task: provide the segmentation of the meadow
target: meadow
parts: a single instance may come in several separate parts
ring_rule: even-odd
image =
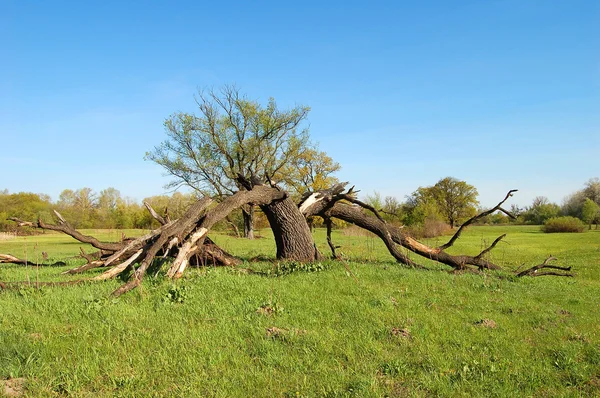
[[[509,235],[491,254],[492,260],[505,267],[506,271],[482,274],[450,273],[446,267],[417,259],[430,270],[407,269],[395,263],[379,239],[368,236],[349,236],[339,229],[333,236],[345,261],[324,261],[308,266],[273,261],[275,246],[269,231],[261,231],[261,239],[249,241],[216,234],[210,235],[221,247],[246,260],[240,268],[193,268],[175,283],[165,279],[161,273],[149,275],[140,289],[114,300],[108,294],[121,284],[120,280],[36,289],[29,287],[0,291],[0,379],[23,378],[25,395],[36,397],[71,396],[287,397],[522,396],[600,396],[600,230],[574,234],[544,234],[535,226],[470,227],[451,252],[475,254],[505,231]],[[0,241],[0,251],[36,261],[47,251],[50,261],[66,261],[66,266],[30,267],[0,264],[0,281],[65,281],[80,277],[60,273],[84,262],[76,256],[82,244],[60,234],[45,234]],[[515,278],[510,271],[542,262],[549,254],[559,258],[558,264],[573,267],[576,277]],[[107,240],[119,240],[122,232],[131,237],[145,231],[86,231]],[[322,253],[328,254],[324,231],[317,229],[314,236]]]

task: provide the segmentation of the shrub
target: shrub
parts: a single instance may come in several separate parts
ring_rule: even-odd
[[[434,218],[426,218],[423,224],[417,225],[412,226],[407,228],[407,233],[415,239],[430,238],[437,237],[449,233],[452,229],[448,224],[444,222]]]
[[[565,232],[583,232],[585,228],[584,223],[580,219],[573,217],[567,216],[562,217],[556,217],[548,219],[542,227],[542,231],[546,233]]]
[[[354,225],[351,225],[347,227],[342,229],[341,231],[344,236],[351,236],[368,237],[372,237],[376,236],[376,235],[367,230],[364,229]]]

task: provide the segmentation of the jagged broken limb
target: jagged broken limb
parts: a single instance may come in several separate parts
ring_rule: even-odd
[[[163,251],[165,255],[171,252],[179,258],[183,257],[176,243],[180,241],[185,244],[192,231],[196,228],[196,224],[204,215],[206,209],[211,203],[211,199],[205,198],[192,205],[180,220],[171,222],[164,219],[164,224],[159,228],[139,238],[116,243],[110,243],[102,242],[93,237],[82,234],[69,225],[63,217],[57,212],[54,212],[58,220],[57,224],[47,224],[40,220],[36,223],[13,219],[21,225],[31,226],[39,228],[60,231],[67,234],[84,243],[88,243],[101,251],[98,260],[94,260],[80,267],[67,271],[69,273],[79,273],[92,268],[103,267],[109,268],[104,273],[97,276],[93,280],[101,280],[113,278],[126,270],[139,260],[141,260],[140,265],[134,273],[134,280],[140,280],[151,262]],[[219,247],[209,239],[206,243],[198,242],[183,255],[187,260],[193,256],[192,264],[206,263],[210,261],[212,265],[237,265],[240,261]],[[3,262],[10,262],[19,263],[21,260],[13,256],[2,254]],[[93,259],[87,253],[84,258]]]

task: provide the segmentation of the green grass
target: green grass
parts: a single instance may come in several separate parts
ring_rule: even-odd
[[[318,397],[375,396],[594,396],[600,395],[600,230],[576,234],[542,234],[537,227],[472,227],[452,250],[474,254],[500,234],[508,231],[507,240],[492,253],[492,260],[510,269],[539,263],[551,254],[559,258],[559,264],[573,266],[577,278],[513,278],[449,273],[434,264],[434,271],[409,270],[396,265],[377,238],[333,235],[347,259],[347,264],[325,261],[311,272],[296,272],[281,276],[246,273],[231,269],[194,269],[174,284],[159,277],[146,279],[143,288],[118,299],[106,298],[120,281],[33,290],[29,288],[0,292],[0,378],[25,377],[29,396],[294,396]],[[77,254],[80,244],[60,235],[48,234],[0,242],[0,252],[34,259],[46,250],[52,259],[62,259]],[[274,243],[265,230],[264,237],[253,242],[217,235],[212,238],[226,249],[249,260],[244,266],[262,271],[275,270],[274,262],[251,261],[255,256],[274,256]],[[72,257],[66,267],[29,268],[0,264],[0,280],[69,280],[74,278],[59,273],[82,262]],[[323,230],[314,233],[322,253],[327,253]],[[119,239],[121,232],[109,232],[103,238]],[[480,324],[483,319],[494,320],[495,328]],[[274,310],[270,315],[259,309],[267,304]]]

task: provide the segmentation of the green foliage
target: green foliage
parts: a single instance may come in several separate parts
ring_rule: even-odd
[[[546,220],[542,228],[543,231],[547,233],[568,232],[583,232],[585,229],[585,224],[579,219],[574,217],[566,216],[561,217],[556,217]]]
[[[163,297],[163,302],[170,303],[181,304],[187,300],[188,294],[186,286],[180,285],[181,286],[172,285],[168,290]]]
[[[159,195],[145,198],[144,201],[151,205],[160,215],[167,211],[172,220],[180,218],[191,205],[199,198],[194,194],[186,194],[179,192],[174,192],[171,196],[165,195]],[[159,226],[159,224],[145,208],[141,208],[137,222],[142,225],[155,228]]]
[[[294,180],[290,187],[319,185],[325,183],[328,175],[340,167],[308,141],[308,129],[303,126],[310,109],[305,106],[297,106],[288,110],[281,110],[272,98],[264,105],[243,95],[235,86],[225,86],[219,91],[201,91],[197,96],[198,114],[176,113],[164,122],[168,139],[146,154],[146,158],[164,167],[174,179],[171,183],[171,188],[186,184],[205,195],[220,199],[240,190],[239,176],[251,182],[256,178],[277,181]]]
[[[16,217],[28,221],[35,221],[39,218],[46,222],[53,222],[54,218],[52,210],[57,209],[65,219],[77,229],[99,228],[108,229],[117,228],[121,229],[144,228],[157,227],[158,223],[143,206],[129,198],[123,198],[118,190],[110,187],[97,194],[90,188],[83,188],[75,190],[66,189],[62,191],[56,203],[52,203],[48,195],[28,193],[9,194],[5,192],[0,192],[0,231],[17,231],[26,233],[35,231],[30,229],[17,228],[14,222],[6,220],[10,217]],[[195,194],[189,193],[174,192],[171,196],[164,195],[145,198],[157,211],[162,212],[167,208],[172,219],[180,217],[197,198]]]
[[[426,196],[422,195],[423,188],[420,188],[411,195],[402,207],[402,213],[403,215],[402,220],[405,225],[416,226],[423,225],[427,219],[441,221],[444,219],[438,206],[435,201],[426,199]]]
[[[40,218],[47,221],[51,216],[51,204],[48,195],[21,192],[21,193],[10,194],[7,192],[0,192],[0,231],[16,231],[16,226],[14,222],[7,220],[10,217],[14,217],[29,221],[34,221]]]
[[[503,213],[498,211],[499,212],[496,212],[490,216],[490,220],[492,224],[509,224],[511,219],[508,216]]]
[[[302,272],[311,273],[320,272],[328,269],[330,265],[329,263],[319,262],[308,262],[286,261],[277,262],[274,267],[273,274],[276,276],[280,276],[287,275],[298,272]]]
[[[525,209],[522,215],[525,222],[537,225],[541,225],[551,218],[557,217],[560,212],[560,207],[554,203],[550,203],[548,199],[545,197],[540,196],[535,198],[531,206]]]
[[[402,205],[395,197],[391,196],[386,196],[384,199],[379,192],[375,191],[372,195],[367,195],[363,202],[368,204],[374,208],[379,211],[383,219],[393,222],[402,220],[403,216],[403,209]]]
[[[405,205],[406,213],[405,223],[408,225],[421,224],[428,218],[432,218],[444,220],[452,227],[464,220],[475,215],[478,203],[477,199],[478,193],[475,187],[465,182],[452,177],[447,177],[440,180],[434,185],[430,187],[420,187],[408,197]]]
[[[584,188],[566,197],[561,208],[562,215],[567,215],[584,219],[583,211],[583,207],[587,200],[588,199],[600,206],[600,178],[592,178],[586,182]]]
[[[582,220],[589,225],[591,230],[591,224],[595,221],[597,224],[600,217],[600,207],[597,203],[587,197],[582,207]]]
[[[278,177],[289,193],[298,198],[308,191],[314,192],[315,191],[329,188],[340,181],[332,175],[341,169],[340,164],[336,162],[324,152],[319,150],[315,145],[308,146],[302,150],[295,156],[291,157],[289,162],[284,165]]]

